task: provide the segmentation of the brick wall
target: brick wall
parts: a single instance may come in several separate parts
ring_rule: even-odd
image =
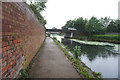
[[[32,11],[28,6],[27,4],[20,2],[19,3],[13,2],[15,3],[9,2],[2,2],[2,33],[0,33],[3,36],[0,36],[0,43],[2,46],[2,50],[0,47],[0,54],[2,54],[2,59],[0,59],[0,62],[2,66],[2,77],[5,78],[13,78],[17,77],[17,76],[19,72],[22,68],[26,68],[38,50],[43,42],[45,38],[45,31],[44,27],[40,24],[38,20]]]

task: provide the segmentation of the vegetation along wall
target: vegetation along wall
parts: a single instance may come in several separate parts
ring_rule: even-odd
[[[22,68],[26,68],[29,64],[30,62],[37,52],[42,44],[45,38],[45,29],[41,23],[39,22],[37,18],[27,4],[22,2],[16,3],[15,1],[14,3],[10,2],[2,2],[2,17],[0,17],[2,20],[2,33],[0,33],[1,37],[0,38],[0,43],[2,46],[2,48],[0,50],[0,54],[2,54],[2,59],[0,59],[0,63],[2,66],[2,70],[1,70],[3,79],[4,78],[13,78],[17,77],[19,73]]]

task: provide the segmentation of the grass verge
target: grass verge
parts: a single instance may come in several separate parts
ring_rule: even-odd
[[[96,40],[103,41],[116,43],[120,43],[120,35],[95,35],[91,36],[92,41],[93,40]]]
[[[87,40],[94,41],[100,41],[114,43],[120,43],[120,35],[116,35],[110,34],[112,35],[106,35],[102,34],[100,35],[93,35],[88,37],[86,36],[76,36],[72,38],[77,39],[84,40],[87,41],[85,40],[89,41]]]

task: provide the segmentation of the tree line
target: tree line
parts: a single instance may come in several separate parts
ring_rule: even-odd
[[[91,17],[88,21],[88,19],[85,19],[81,17],[73,20],[71,20],[67,21],[63,28],[63,29],[74,28],[78,30],[82,33],[89,35],[98,34],[113,33],[120,33],[120,20],[118,19],[115,20],[107,17],[104,18],[102,17],[99,19],[95,17]]]

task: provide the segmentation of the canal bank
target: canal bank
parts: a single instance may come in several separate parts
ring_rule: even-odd
[[[37,55],[35,60],[32,65],[31,69],[29,71],[29,78],[80,78],[79,72],[78,74],[77,72],[73,67],[71,63],[66,57],[63,52],[59,47],[59,46],[55,44],[55,43],[51,38],[47,37],[43,45]]]
[[[111,43],[120,44],[120,34],[98,34],[100,35],[96,35],[86,36],[81,36],[83,35],[79,36],[75,36],[71,38],[74,39],[75,39],[87,41],[94,41],[103,42],[107,42]]]
[[[88,43],[86,44],[73,41],[69,39],[64,38],[64,36],[52,35],[50,36],[52,37],[56,37],[61,43],[62,44],[65,46],[69,46],[67,47],[71,49],[71,50],[76,46],[81,46],[81,51],[82,49],[81,56],[81,60],[90,68],[94,71],[97,72],[101,72],[103,76],[103,78],[117,78],[119,77],[118,68],[119,68],[118,65],[118,58],[119,54],[118,53],[120,51],[117,51],[117,53],[116,55],[116,50],[114,46],[102,45],[91,45],[93,44],[89,45]],[[119,47],[118,45],[117,50],[120,50],[118,49]],[[100,44],[102,43],[96,42]],[[112,44],[115,45],[116,47],[116,44]]]

